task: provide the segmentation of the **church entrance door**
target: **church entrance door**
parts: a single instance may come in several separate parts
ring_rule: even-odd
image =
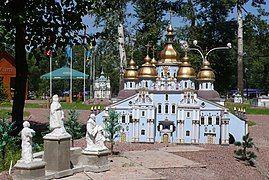
[[[168,144],[169,142],[169,135],[167,134],[163,134],[163,142],[164,144]]]
[[[121,142],[126,142],[126,133],[122,132],[124,133],[121,133]]]
[[[208,143],[207,141],[208,144],[213,144],[214,140],[214,136],[212,135],[207,135],[208,139]]]

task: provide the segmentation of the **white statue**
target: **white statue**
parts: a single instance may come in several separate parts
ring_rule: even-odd
[[[103,150],[108,148],[104,145],[104,143],[105,140],[103,128],[101,126],[97,126],[96,123],[95,118],[95,114],[91,114],[90,117],[87,122],[87,126],[86,141],[87,145],[85,150],[94,151]]]
[[[52,100],[53,98],[53,102],[51,103],[50,110],[50,125],[51,135],[61,135],[65,133],[66,133],[66,131],[64,125],[63,118],[64,120],[64,110],[63,112],[60,102],[59,104],[59,99],[58,95],[53,95]]]
[[[35,131],[34,130],[29,128],[30,127],[30,123],[27,121],[26,120],[23,124],[23,128],[24,127],[21,132],[21,136],[22,142],[21,146],[22,148],[21,156],[21,161],[25,163],[29,163],[33,161],[32,146],[32,138],[35,133]]]

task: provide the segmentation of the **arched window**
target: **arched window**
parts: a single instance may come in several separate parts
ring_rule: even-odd
[[[173,103],[172,108],[172,113],[175,114],[175,105]]]
[[[185,88],[187,88],[187,82],[185,82]]]
[[[190,131],[188,129],[186,132],[186,136],[190,136]]]
[[[212,125],[212,117],[210,117],[212,116],[208,117],[208,125]]]
[[[122,123],[125,123],[125,115],[122,115]]]
[[[202,116],[201,119],[201,125],[204,125],[204,116]]]
[[[163,77],[163,72],[161,72],[161,77]]]
[[[165,105],[165,112],[167,115],[168,111],[168,105]]]
[[[208,83],[206,83],[206,89],[208,89]]]
[[[165,100],[168,101],[168,94],[165,94]]]
[[[219,125],[220,124],[220,120],[218,115],[216,118],[216,125]]]
[[[158,104],[158,113],[162,113],[161,106],[161,104]]]
[[[146,80],[145,85],[145,87],[148,87],[148,82]]]
[[[190,116],[190,112],[187,112],[187,118],[191,117]]]
[[[132,82],[130,82],[130,88],[132,88]]]
[[[129,123],[133,123],[132,115],[129,115]]]
[[[143,128],[141,131],[141,135],[145,135],[145,130]]]

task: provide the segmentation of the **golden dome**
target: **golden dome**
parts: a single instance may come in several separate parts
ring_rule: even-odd
[[[178,63],[178,61],[177,61],[179,56],[177,51],[174,49],[173,44],[173,40],[174,36],[173,29],[172,25],[170,24],[167,29],[167,35],[166,33],[167,39],[168,39],[166,44],[164,48],[160,53],[160,61],[158,62],[163,63]]]
[[[156,66],[157,62],[155,58],[153,57],[151,60],[151,64],[155,66]]]
[[[135,61],[132,59],[129,61],[129,66],[127,67],[125,72],[124,73],[124,79],[129,80],[136,80],[137,78],[137,70]]]
[[[210,64],[209,61],[205,60],[203,64],[200,71],[199,72],[197,76],[197,79],[201,81],[215,81],[215,75],[211,67],[210,68]]]
[[[179,67],[179,69],[177,73],[177,78],[195,78],[196,76],[195,77],[195,72],[191,65],[190,66],[188,55],[187,57],[187,52],[185,52],[185,57],[183,57],[182,62]]]
[[[156,78],[157,76],[157,72],[155,67],[149,62],[151,62],[151,58],[147,55],[144,59],[144,63],[145,62],[142,66],[138,71],[138,77],[141,78]]]

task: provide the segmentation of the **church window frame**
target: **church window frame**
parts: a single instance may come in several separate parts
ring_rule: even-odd
[[[208,83],[206,83],[206,89],[208,89]]]
[[[216,125],[220,125],[220,119],[218,115],[216,118]]]
[[[148,83],[149,82],[145,81],[145,87],[148,87]]]
[[[187,84],[189,83],[185,82],[184,85],[184,86],[186,89],[188,85]]]
[[[141,113],[141,117],[145,117],[145,111],[142,111]]]
[[[208,118],[208,125],[213,125],[212,117],[210,115]]]
[[[165,106],[165,114],[168,114],[169,112],[169,107],[167,103]]]
[[[204,116],[201,116],[201,123],[200,121],[201,125],[203,125],[205,124],[205,120]]]
[[[133,120],[132,115],[129,115],[129,123],[133,123]]]
[[[175,109],[175,104],[172,104],[172,114],[175,114],[176,110],[175,111],[176,107]]]
[[[126,116],[124,115],[122,115],[121,123],[122,121],[122,123],[126,123]]]
[[[190,131],[188,129],[186,132],[186,136],[190,136]]]
[[[162,112],[162,105],[160,104],[158,104],[158,114],[161,114]]]
[[[165,100],[168,101],[169,99],[169,98],[168,94],[165,94]]]
[[[186,117],[189,118],[190,118],[190,112],[186,112]]]
[[[141,135],[146,135],[146,133],[145,129],[142,129],[141,131]]]
[[[132,82],[130,82],[130,88],[132,88]]]

